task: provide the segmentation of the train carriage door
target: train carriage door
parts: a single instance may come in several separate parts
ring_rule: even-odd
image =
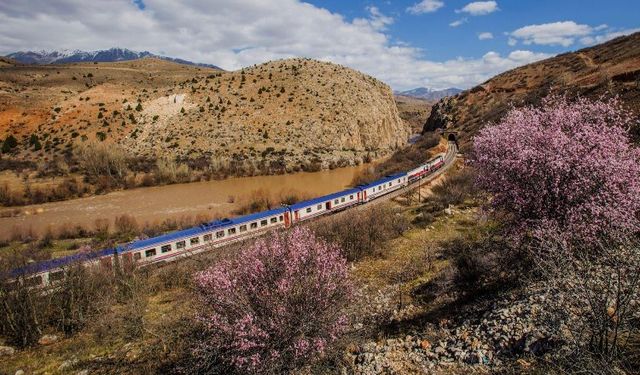
[[[325,206],[326,210],[330,210],[331,208],[331,201],[327,202],[326,201]]]
[[[284,222],[285,228],[288,228],[290,225],[289,211],[286,211],[284,214]]]
[[[357,201],[360,202],[361,200],[361,192],[358,192],[357,195]]]
[[[367,192],[366,188],[363,192],[363,201],[366,201],[367,199]]]
[[[294,221],[297,222],[300,220],[299,215],[299,210],[295,210],[294,213]]]

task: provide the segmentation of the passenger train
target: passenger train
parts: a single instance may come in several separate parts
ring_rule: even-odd
[[[102,265],[106,267],[113,267],[116,256],[123,262],[139,266],[169,261],[192,255],[244,239],[257,236],[273,229],[288,228],[303,221],[344,210],[354,206],[363,204],[402,188],[427,176],[443,166],[448,155],[441,155],[410,171],[387,176],[376,181],[338,192],[274,209],[229,219],[227,218],[206,223],[187,229],[173,232],[152,238],[137,240],[117,247],[89,253],[81,253],[32,264],[12,271],[10,277],[14,282],[20,281],[31,287],[44,287],[52,285],[65,277],[65,267],[78,262]]]

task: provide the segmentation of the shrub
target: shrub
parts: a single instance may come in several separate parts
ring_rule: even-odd
[[[88,143],[76,148],[75,153],[76,158],[87,175],[95,179],[101,177],[105,177],[109,180],[117,182],[122,182],[128,171],[127,155],[124,150],[117,146],[94,143]]]
[[[8,153],[12,151],[18,144],[17,140],[13,135],[9,135],[4,141],[2,147],[2,152],[4,153]]]
[[[284,373],[308,361],[320,357],[344,329],[347,322],[342,310],[349,300],[351,289],[346,263],[338,248],[319,239],[308,229],[297,227],[288,233],[275,233],[242,250],[234,260],[223,260],[196,276],[196,282],[202,306],[199,318],[206,328],[209,337],[195,350],[205,367],[210,366],[212,359],[220,357],[228,365],[243,373]]]
[[[510,214],[512,236],[517,242],[533,233],[543,237],[545,232],[559,234],[570,239],[584,240],[595,239],[604,234],[614,236],[615,232],[640,229],[640,151],[631,145],[626,130],[634,121],[632,116],[621,108],[618,100],[592,101],[583,98],[570,103],[566,98],[552,96],[544,100],[540,108],[529,107],[511,110],[499,124],[484,128],[474,139],[473,165],[477,168],[477,183],[493,195],[491,208]]]
[[[136,219],[130,215],[124,214],[116,217],[114,223],[116,231],[121,235],[126,237],[135,235],[138,231],[138,225]]]
[[[329,219],[314,224],[313,228],[318,235],[328,241],[336,243],[340,246],[345,257],[350,261],[358,260],[368,256],[376,255],[385,241],[399,237],[409,226],[408,219],[389,204],[380,204],[364,210],[351,210]]]

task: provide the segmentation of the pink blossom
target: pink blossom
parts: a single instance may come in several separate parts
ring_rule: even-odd
[[[337,339],[346,327],[347,320],[342,310],[351,297],[351,289],[346,262],[338,248],[319,239],[309,229],[297,227],[287,233],[275,233],[243,250],[233,260],[221,261],[208,269],[197,274],[195,279],[202,305],[198,318],[207,329],[208,339],[197,349],[199,353],[215,352],[223,354],[227,362],[242,373],[280,372],[323,355],[328,345]]]
[[[513,238],[519,241],[528,236],[544,237],[546,233],[560,233],[568,239],[593,240],[601,235],[613,236],[621,232],[637,232],[640,228],[640,151],[631,144],[626,130],[637,120],[624,110],[616,99],[591,101],[582,98],[572,102],[562,97],[553,96],[544,100],[540,108],[528,107],[511,110],[499,124],[487,126],[475,137],[472,163],[478,171],[478,184],[492,195],[490,208],[510,214]]]

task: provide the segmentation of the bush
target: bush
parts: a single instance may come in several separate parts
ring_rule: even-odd
[[[376,255],[385,242],[401,235],[409,226],[408,219],[389,204],[379,204],[367,209],[347,211],[329,219],[314,223],[313,228],[318,235],[328,241],[338,244],[347,260],[352,261],[358,260],[368,256]]]
[[[4,141],[2,147],[2,152],[4,153],[8,153],[12,151],[18,144],[17,140],[13,135],[9,135]]]
[[[583,98],[571,103],[565,98],[553,96],[544,100],[540,108],[527,107],[510,111],[500,124],[484,128],[474,139],[473,164],[477,170],[477,184],[492,194],[491,208],[511,215],[511,233],[514,240],[520,241],[532,233],[544,237],[545,231],[580,241],[598,238],[603,235],[615,236],[615,232],[640,230],[640,151],[631,145],[626,129],[634,123],[634,117],[623,109],[617,100],[592,101]]]
[[[100,177],[104,177],[111,181],[122,182],[128,171],[127,153],[118,146],[92,143],[88,143],[78,147],[75,151],[75,156],[87,175],[95,180],[99,180]]]
[[[123,237],[127,237],[135,235],[138,231],[138,225],[136,220],[132,215],[123,214],[115,218],[115,228],[118,233]]]
[[[297,227],[288,233],[275,233],[243,250],[233,260],[222,260],[207,270],[196,275],[196,282],[202,306],[199,318],[208,333],[207,339],[195,350],[205,368],[209,368],[220,357],[223,362],[241,373],[284,373],[308,361],[322,356],[330,345],[345,328],[347,322],[342,310],[349,300],[351,290],[346,263],[338,248],[319,239],[308,229]]]

